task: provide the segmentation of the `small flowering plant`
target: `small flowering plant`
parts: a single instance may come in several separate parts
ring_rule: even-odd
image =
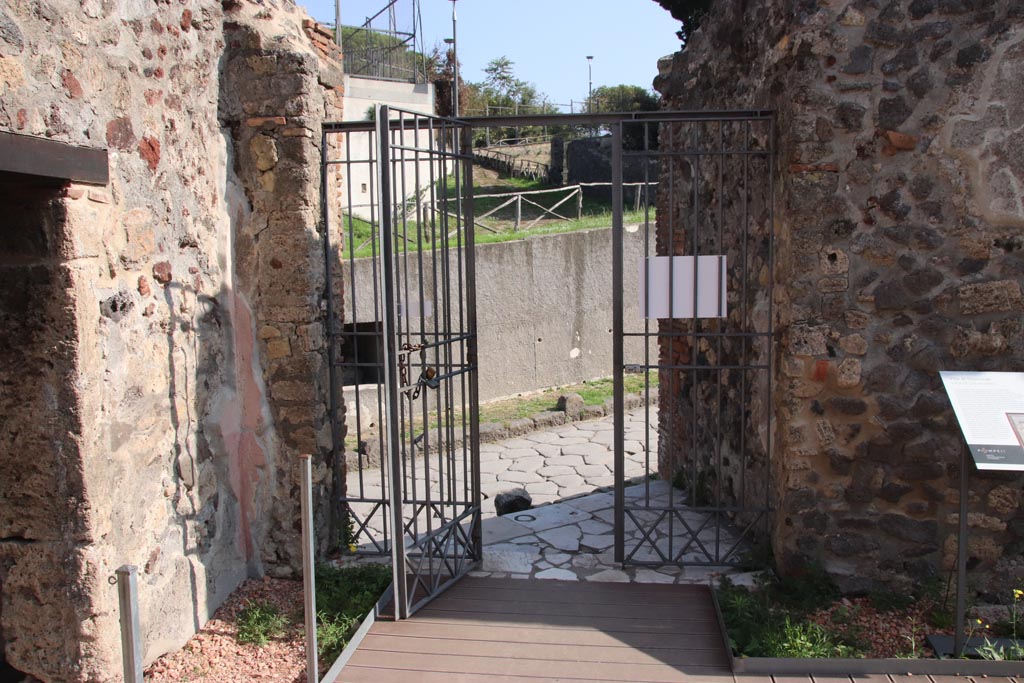
[[[1024,598],[1024,590],[1015,587],[1012,592],[1013,599],[1010,608],[1010,620],[1012,632],[1012,643],[1008,646],[991,641],[986,634],[984,645],[977,648],[977,652],[983,659],[1001,661],[1024,661],[1024,644],[1017,640],[1018,636],[1018,611],[1020,603]],[[982,625],[982,620],[978,619],[977,624]],[[986,629],[990,627],[985,625]]]

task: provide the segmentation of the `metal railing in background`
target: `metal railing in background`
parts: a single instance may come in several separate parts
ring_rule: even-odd
[[[358,77],[416,83],[426,83],[426,65],[423,55],[415,50],[416,35],[413,33],[376,29],[365,27],[341,26],[341,38],[345,73]]]

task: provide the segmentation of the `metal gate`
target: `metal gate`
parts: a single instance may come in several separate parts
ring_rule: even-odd
[[[771,406],[773,229],[772,196],[773,133],[771,112],[723,112],[719,113],[667,113],[641,121],[621,121],[613,126],[614,285],[615,459],[615,560],[628,564],[737,565],[762,562],[771,500],[768,484],[773,423]],[[658,199],[635,225],[624,225],[623,208],[626,193]],[[641,408],[626,412],[624,382],[629,374],[637,374],[647,399]],[[629,240],[640,257],[628,264],[622,256]],[[635,185],[624,181],[624,172],[643,179]],[[638,299],[627,302],[627,291]]]
[[[772,431],[773,118],[770,112],[741,112],[513,117],[453,121],[379,106],[375,122],[325,124],[322,139],[331,379],[331,404],[336,473],[346,460],[346,482],[338,481],[340,536],[353,553],[392,557],[397,618],[408,616],[467,572],[481,556],[476,329],[471,146],[473,128],[518,125],[599,126],[611,131],[613,226],[615,471],[615,560],[628,564],[754,564],[769,522]],[[626,378],[646,398],[627,411]]]
[[[353,553],[392,555],[395,618],[406,618],[470,570],[481,554],[474,252],[472,205],[472,164],[469,127],[459,122],[378,105],[375,123],[326,124],[324,135],[324,201],[329,237],[341,234],[340,262],[331,244],[327,246],[332,404],[336,465],[346,457],[348,475],[340,502],[341,535]],[[341,277],[340,289],[331,279]]]

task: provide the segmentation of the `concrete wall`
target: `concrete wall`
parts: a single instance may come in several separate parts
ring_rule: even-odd
[[[907,590],[930,576],[946,576],[955,557],[958,466],[962,438],[938,377],[940,369],[1021,371],[1024,352],[1022,277],[1024,270],[1024,161],[1020,155],[1024,101],[1017,82],[1024,69],[1024,10],[1016,2],[775,0],[758,3],[719,0],[705,24],[664,67],[656,85],[672,109],[773,108],[777,113],[775,187],[775,307],[779,362],[771,399],[777,426],[771,482],[777,507],[773,548],[784,571],[819,561],[851,592],[886,584]],[[969,567],[984,597],[1005,601],[1023,578],[1024,516],[1019,475],[975,474],[970,501]]]
[[[476,252],[480,383],[480,398],[485,400],[552,386],[563,385],[612,374],[612,318],[611,229],[599,229],[500,243],[479,245]],[[629,320],[639,319],[638,268],[644,245],[641,231],[625,232],[626,314]],[[351,298],[346,298],[346,320],[358,322],[372,321],[372,261],[363,258],[355,262],[355,287],[358,310],[351,312]],[[629,357],[639,358],[643,351],[635,343],[629,347]],[[419,277],[414,260],[412,272]],[[369,297],[358,292],[371,292]]]
[[[122,563],[138,565],[145,660],[182,645],[245,576],[292,571],[299,556],[295,453],[317,454],[318,500],[325,500],[330,433],[325,428],[323,338],[320,307],[323,261],[319,232],[319,121],[336,111],[330,64],[303,32],[304,13],[285,1],[160,3],[59,1],[50,3],[5,3],[0,10],[0,129],[109,150],[110,185],[41,187],[29,179],[5,177],[0,192],[8,216],[0,240],[0,535],[0,646],[9,665],[48,683],[120,681],[121,661],[116,589],[107,580]]]

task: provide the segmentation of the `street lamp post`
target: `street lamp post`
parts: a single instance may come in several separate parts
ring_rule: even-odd
[[[453,96],[453,116],[458,119],[459,113],[459,66],[457,56],[457,27],[456,0],[452,0],[452,23],[453,27],[452,38],[454,69]]]
[[[592,100],[592,62],[594,57],[591,55],[585,57],[588,61],[588,114],[593,113],[592,108],[593,103]]]

